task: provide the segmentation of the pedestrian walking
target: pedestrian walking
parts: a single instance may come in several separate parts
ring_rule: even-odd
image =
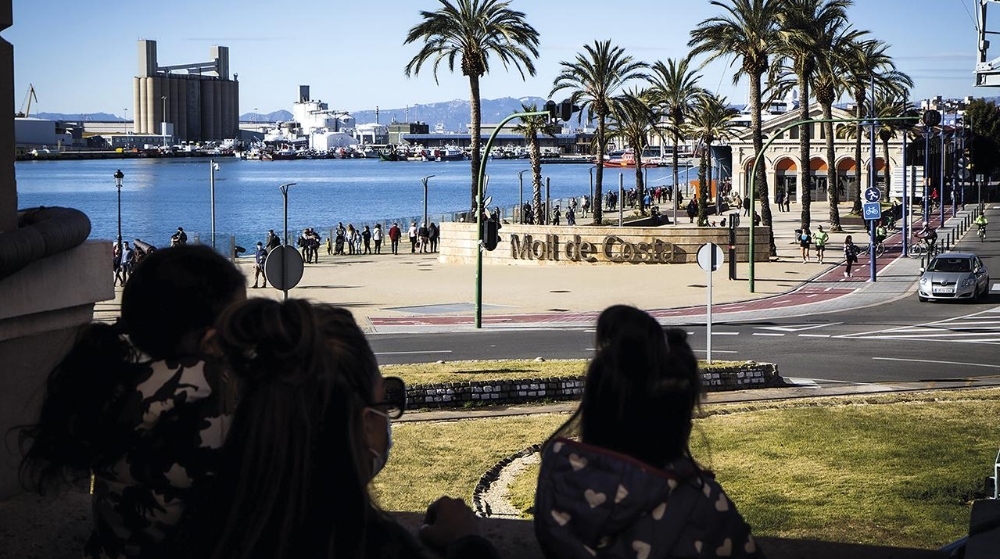
[[[380,224],[375,224],[374,228],[372,232],[372,239],[375,245],[374,252],[376,254],[380,254],[381,247],[383,239],[383,232]]]
[[[844,277],[852,277],[852,265],[858,262],[858,258],[859,248],[853,243],[852,236],[848,235],[845,240],[844,245],[844,252],[846,261],[846,265],[844,273]]]
[[[808,227],[803,227],[799,232],[799,242],[801,255],[803,263],[807,263],[810,258],[810,249],[812,242],[812,236]]]
[[[744,209],[743,215],[749,217],[750,215],[751,203],[751,199],[752,198],[748,197],[743,199],[743,211]]]
[[[823,264],[826,245],[829,239],[829,234],[823,230],[823,225],[818,225],[818,232],[813,236],[816,246],[816,253],[817,259],[820,264]]]
[[[363,254],[372,254],[371,245],[372,233],[368,225],[364,225],[363,230],[361,234],[363,245]]]
[[[411,247],[411,253],[415,253],[417,246],[416,244],[418,239],[418,229],[415,221],[410,223],[411,225],[407,233],[410,241]]]
[[[393,223],[392,227],[389,229],[388,234],[391,244],[391,251],[393,255],[398,255],[398,247],[399,241],[401,237],[401,231],[397,223]]]
[[[433,253],[437,252],[438,242],[440,235],[440,229],[433,221],[428,228],[429,232],[430,250]]]
[[[254,284],[251,288],[258,288],[258,279],[263,277],[263,288],[267,288],[266,277],[264,274],[264,266],[268,253],[263,244],[264,243],[258,242],[255,254],[254,279]]]
[[[689,223],[693,223],[694,218],[697,216],[698,210],[696,201],[693,197],[689,202],[686,212],[689,217]]]

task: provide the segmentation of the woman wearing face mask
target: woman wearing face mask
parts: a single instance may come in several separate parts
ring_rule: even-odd
[[[400,378],[383,378],[367,341],[348,310],[293,299],[282,303],[266,299],[254,299],[235,306],[219,319],[216,342],[230,364],[240,388],[240,402],[223,450],[223,463],[216,485],[184,525],[183,555],[216,559],[283,558],[376,558],[425,557],[418,541],[376,505],[367,491],[369,482],[386,465],[392,445],[391,420],[401,416],[405,406],[405,389]],[[461,500],[444,497],[430,506],[427,524],[419,531],[424,542],[443,550],[447,557],[495,557],[495,549],[480,536],[474,514]]]

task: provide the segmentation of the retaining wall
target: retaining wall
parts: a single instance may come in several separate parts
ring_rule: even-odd
[[[700,227],[689,225],[647,227],[541,226],[504,223],[500,230],[500,241],[495,250],[484,252],[484,265],[603,265],[691,263],[697,261],[697,250],[706,243],[714,243],[722,246],[728,259],[729,229],[724,227]],[[476,224],[444,221],[441,225],[440,262],[468,264],[475,262],[478,239]],[[755,262],[768,262],[769,227],[755,227]],[[749,253],[749,228],[740,226],[737,230],[736,256],[738,262],[747,262]]]

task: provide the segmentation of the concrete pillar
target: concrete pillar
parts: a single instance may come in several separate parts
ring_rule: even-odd
[[[182,140],[189,141],[190,137],[187,129],[188,103],[188,94],[189,90],[188,85],[191,80],[188,79],[178,80],[178,108],[175,128],[177,137]]]
[[[234,106],[233,117],[233,137],[239,139],[239,113],[240,115],[239,106],[240,106],[239,85],[239,81],[234,81],[232,84],[233,106]]]
[[[132,111],[133,119],[132,133],[138,133],[137,127],[140,120],[139,109],[141,105],[141,88],[142,78],[138,77],[133,77],[133,107]]]
[[[213,100],[216,94],[216,82],[210,79],[202,80],[201,102],[202,110],[202,132],[201,136],[202,140],[209,140],[215,138],[215,108]]]
[[[14,134],[14,119],[11,110],[6,117],[0,118],[0,234],[17,229],[17,195],[14,165],[15,145]],[[0,107],[15,107],[13,46],[1,37],[0,38],[0,96]],[[12,3],[8,1],[0,1],[0,31],[9,28],[12,24]]]
[[[134,118],[134,130],[136,134],[142,134],[146,133],[146,110],[147,88],[147,78],[143,77],[138,77],[138,99],[136,103]]]
[[[218,82],[220,94],[220,109],[221,124],[219,131],[219,138],[230,138],[229,131],[231,104],[230,97],[230,82],[225,81]]]
[[[215,140],[221,139],[223,135],[223,113],[222,109],[223,87],[223,83],[216,80],[214,92],[212,97],[213,107],[213,131],[214,133],[210,139]]]
[[[175,137],[180,138],[178,129],[180,109],[180,83],[181,79],[177,78],[168,78],[169,87],[168,102],[169,114],[166,120],[174,124]]]
[[[198,141],[202,140],[202,111],[201,80],[193,79],[187,80],[187,98],[186,107],[187,111],[186,122],[187,136],[189,140]]]
[[[146,80],[146,91],[144,111],[145,123],[145,128],[144,133],[149,134],[154,133],[156,126],[156,116],[157,94],[155,77],[148,77]]]

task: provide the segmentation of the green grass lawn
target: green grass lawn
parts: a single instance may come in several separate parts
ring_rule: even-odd
[[[692,438],[693,454],[705,466],[713,470],[757,535],[934,549],[967,533],[970,499],[983,497],[983,478],[988,475],[1000,441],[1000,388],[965,391],[931,392],[706,406]],[[545,439],[566,419],[566,415],[544,415],[445,422],[395,423],[392,459],[374,484],[382,506],[390,510],[421,511],[441,493],[468,499],[481,474],[502,458]],[[533,501],[535,468],[527,470],[512,487],[511,500],[525,508]]]

